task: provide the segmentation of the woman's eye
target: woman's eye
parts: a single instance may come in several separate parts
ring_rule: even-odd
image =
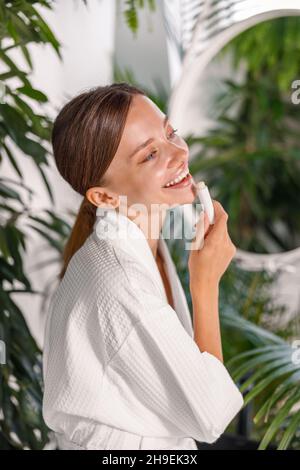
[[[156,153],[156,151],[152,151],[145,159],[144,162],[147,161],[151,160],[148,158],[150,157]]]
[[[152,157],[155,153],[156,155],[156,151],[152,151],[143,161],[144,162],[149,161],[153,158],[149,158]],[[169,136],[170,137],[174,137],[174,136],[178,130],[179,129],[173,129],[173,130]]]
[[[178,130],[179,129],[173,129],[173,130],[170,135],[172,137],[175,135]]]

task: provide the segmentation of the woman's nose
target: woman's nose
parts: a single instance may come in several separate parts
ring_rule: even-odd
[[[189,159],[181,154],[180,157],[176,156],[171,159],[170,159],[169,163],[168,168],[177,169],[179,170],[184,168],[187,164],[188,160]]]

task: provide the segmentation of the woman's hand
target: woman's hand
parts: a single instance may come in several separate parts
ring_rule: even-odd
[[[213,200],[215,216],[215,223],[210,225],[206,211],[201,212],[199,220],[196,225],[196,234],[191,247],[188,264],[191,291],[195,291],[202,284],[218,284],[222,276],[230,263],[236,252],[236,248],[229,236],[227,226],[228,214],[217,200]]]

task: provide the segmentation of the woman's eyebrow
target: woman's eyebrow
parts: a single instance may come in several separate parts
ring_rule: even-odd
[[[150,138],[145,141],[145,142],[141,144],[137,147],[136,148],[129,156],[129,158],[132,158],[137,152],[143,148],[144,148],[150,143],[154,140],[154,138]],[[165,127],[169,119],[169,117],[170,116],[166,115],[163,121],[163,127]]]

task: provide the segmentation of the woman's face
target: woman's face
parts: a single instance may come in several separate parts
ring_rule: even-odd
[[[165,120],[166,116],[148,97],[141,95],[135,95],[130,108],[121,140],[114,158],[104,176],[107,181],[107,188],[118,196],[122,195],[127,197],[128,208],[133,204],[142,204],[149,210],[152,204],[162,204],[169,207],[193,202],[195,197],[192,189],[191,178],[182,182],[180,186],[165,187],[165,185],[180,175],[186,174],[188,170],[189,149],[185,141],[175,132],[169,120]]]

